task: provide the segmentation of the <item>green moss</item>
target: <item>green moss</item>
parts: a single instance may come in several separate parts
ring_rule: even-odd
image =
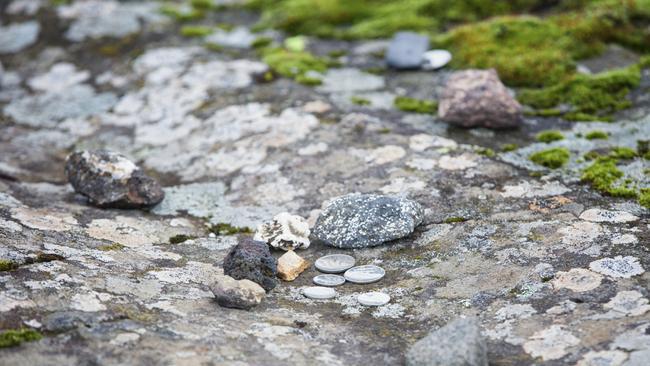
[[[504,152],[508,152],[513,151],[519,148],[518,147],[518,146],[519,145],[510,143],[511,144],[505,144],[501,146],[501,150]]]
[[[196,26],[186,25],[188,26],[183,26],[180,31],[181,35],[185,37],[204,37],[210,34],[214,31],[212,27],[204,26]]]
[[[352,96],[350,99],[351,102],[356,105],[363,106],[371,105],[372,104],[371,101],[365,98],[357,96]]]
[[[193,236],[183,234],[179,234],[169,238],[169,243],[172,244],[177,244],[182,243],[188,240],[195,239],[195,237]]]
[[[387,134],[391,132],[391,129],[386,127],[382,128],[380,128],[377,132],[381,134]]]
[[[178,21],[184,22],[188,21],[197,20],[203,18],[205,14],[203,10],[192,7],[187,7],[170,4],[166,4],[161,7],[160,10],[163,14],[173,18]]]
[[[632,187],[629,187],[629,182],[625,182],[621,185],[616,184],[624,174],[616,165],[617,159],[609,156],[607,157],[600,157],[591,165],[583,170],[581,180],[585,182],[589,182],[593,188],[603,193],[619,197],[627,197],[629,198],[636,197],[637,193]]]
[[[407,97],[401,96],[395,97],[394,103],[395,107],[402,111],[419,113],[428,114],[437,114],[438,102],[434,100],[423,100]]]
[[[555,141],[563,140],[564,139],[564,135],[559,131],[555,130],[547,130],[541,132],[536,135],[536,140],[540,142],[549,143]]]
[[[12,347],[17,346],[24,342],[38,341],[38,340],[42,339],[42,335],[38,331],[31,329],[22,328],[20,329],[10,330],[6,330],[0,333],[0,348]]]
[[[640,193],[638,197],[638,203],[642,206],[648,209],[650,209],[650,188],[644,188],[646,189],[641,189]]]
[[[493,149],[489,148],[482,148],[477,151],[477,152],[480,156],[481,155],[491,158],[495,156],[496,156],[496,152]]]
[[[273,43],[273,39],[268,37],[258,37],[252,42],[251,46],[255,49],[259,49],[264,48],[269,46]]]
[[[627,147],[615,147],[611,149],[610,155],[611,157],[617,159],[632,159],[636,157],[637,155],[636,151],[634,149]]]
[[[328,60],[317,57],[306,51],[295,52],[280,48],[270,48],[263,50],[263,61],[268,64],[270,68],[280,75],[294,79],[307,84],[312,84],[318,79],[306,75],[309,71],[324,72],[333,64]]]
[[[564,116],[568,120],[604,120],[612,113],[630,106],[630,101],[626,99],[630,90],[638,85],[640,81],[640,70],[638,66],[632,66],[627,68],[614,70],[594,75],[577,74],[555,85],[540,89],[534,89],[521,90],[518,95],[519,102],[537,108],[549,108],[564,104],[569,104],[573,107],[572,111]]]
[[[304,85],[313,86],[321,85],[322,84],[322,80],[318,78],[305,75],[299,75],[295,77],[296,82],[297,82]]]
[[[536,164],[552,169],[556,169],[561,167],[565,165],[569,160],[570,154],[567,148],[553,148],[533,153],[528,158]]]
[[[637,140],[637,152],[639,156],[644,156],[644,157],[650,153],[650,140]]]
[[[112,243],[114,244],[104,245],[97,248],[97,249],[101,251],[115,251],[123,249],[125,246],[121,244],[117,243]]]
[[[585,136],[585,138],[589,140],[604,139],[608,139],[609,135],[606,132],[598,130],[588,132]]]
[[[209,232],[213,233],[216,235],[225,235],[246,234],[251,234],[254,232],[248,227],[236,227],[231,225],[227,223],[217,223],[209,227]]]
[[[214,1],[212,0],[191,0],[190,3],[194,8],[199,9],[206,9],[204,10],[213,9],[215,6]]]
[[[18,266],[17,263],[14,262],[9,260],[1,259],[0,260],[0,272],[5,271],[9,271],[14,270],[19,267]]]
[[[455,223],[464,222],[468,220],[467,218],[461,217],[448,217],[450,218],[446,218],[443,222],[448,224],[451,223]]]
[[[347,50],[343,49],[338,49],[340,50],[335,50],[328,52],[328,56],[332,58],[338,58],[346,55],[347,54]]]

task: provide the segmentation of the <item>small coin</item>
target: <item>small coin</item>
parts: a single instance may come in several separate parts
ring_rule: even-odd
[[[316,260],[314,266],[320,271],[326,273],[340,273],[345,271],[354,266],[356,260],[352,257],[348,255],[342,254],[333,254],[324,256]]]
[[[387,304],[390,300],[390,296],[386,294],[379,292],[368,292],[359,295],[357,299],[359,303],[365,306],[381,306]]]
[[[343,276],[331,274],[325,274],[321,275],[318,275],[313,278],[313,282],[318,285],[323,286],[330,286],[330,287],[342,285],[344,282],[345,284],[345,279]]]
[[[302,292],[304,296],[305,296],[311,299],[330,299],[336,297],[336,292],[333,288],[318,286],[308,287],[304,288]]]
[[[384,269],[380,267],[373,265],[364,265],[360,266],[354,267],[346,271],[344,274],[345,279],[350,282],[360,284],[365,284],[375,282],[379,280],[384,277],[385,273]]]

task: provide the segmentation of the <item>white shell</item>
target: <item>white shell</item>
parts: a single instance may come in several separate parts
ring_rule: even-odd
[[[336,296],[336,292],[333,288],[318,286],[314,286],[310,287],[307,287],[302,290],[303,295],[311,299],[317,299],[322,300],[334,298]]]
[[[275,216],[272,221],[264,223],[257,228],[254,238],[254,240],[266,242],[271,246],[275,248],[281,249],[286,251],[301,248],[308,248],[310,244],[309,238],[310,232],[308,223],[302,217],[283,212]]]
[[[351,268],[344,273],[344,276],[346,280],[353,283],[362,284],[372,283],[378,281],[385,276],[385,270],[380,267],[373,265],[364,265]]]
[[[314,264],[316,268],[320,271],[324,273],[340,273],[345,271],[351,268],[355,265],[356,261],[353,257],[348,255],[342,254],[333,254],[324,256],[316,260]]]
[[[451,53],[449,51],[440,49],[435,49],[437,50],[432,50],[428,51],[423,54],[423,68],[431,70],[435,69],[439,69],[447,64],[451,61],[452,57]]]
[[[360,304],[366,306],[381,306],[387,304],[390,300],[390,296],[384,293],[378,292],[368,292],[359,295],[357,299]]]
[[[322,275],[318,275],[313,278],[313,282],[318,285],[321,286],[327,286],[331,287],[338,286],[344,284],[346,280],[343,276],[331,274],[324,274]]]

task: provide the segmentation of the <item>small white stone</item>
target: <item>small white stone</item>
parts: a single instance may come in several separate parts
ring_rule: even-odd
[[[345,271],[351,268],[355,265],[356,261],[353,257],[343,254],[335,254],[322,257],[316,260],[314,266],[320,271],[326,273],[340,273]]]
[[[441,49],[437,49],[428,51],[423,54],[423,69],[433,70],[438,69],[444,66],[450,62],[452,58],[452,55],[449,51]]]
[[[305,296],[311,299],[316,299],[323,300],[335,298],[337,293],[334,289],[327,287],[317,286],[308,287],[304,288],[302,292],[304,296]]]
[[[358,300],[361,305],[368,306],[381,306],[387,304],[391,299],[389,295],[379,292],[368,292],[359,295]]]
[[[320,286],[324,286],[333,287],[338,286],[344,284],[346,280],[343,276],[331,274],[325,274],[321,275],[318,275],[313,278],[313,282]]]
[[[580,214],[580,219],[587,221],[594,222],[626,223],[636,221],[640,219],[636,216],[624,211],[613,211],[598,209],[589,209]]]
[[[639,275],[645,272],[644,268],[641,265],[636,257],[628,256],[617,256],[613,258],[605,258],[594,261],[590,263],[589,268],[593,271],[616,278],[630,278],[634,276]]]
[[[363,266],[353,267],[345,272],[344,276],[346,280],[353,283],[362,284],[372,283],[378,281],[385,276],[385,270],[380,267],[373,265],[365,265]]]
[[[284,212],[275,216],[272,221],[264,223],[257,228],[254,239],[258,241],[267,242],[270,246],[287,251],[299,248],[307,249],[310,245],[309,236],[310,232],[308,223],[301,217]]]

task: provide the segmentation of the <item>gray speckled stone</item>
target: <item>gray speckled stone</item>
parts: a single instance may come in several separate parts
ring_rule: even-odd
[[[385,55],[386,63],[391,67],[397,69],[416,69],[421,67],[423,55],[428,49],[429,45],[429,41],[428,37],[412,32],[397,32],[394,36],[389,45]]]
[[[314,237],[328,245],[341,248],[358,248],[371,247],[407,236],[412,233],[415,227],[422,223],[424,214],[421,206],[416,202],[405,198],[370,194],[350,194],[333,199],[319,216],[312,232]]]
[[[461,318],[453,321],[441,328],[432,332],[414,344],[406,354],[406,366],[488,366],[487,349],[485,341],[482,336],[479,324],[477,318]]]

